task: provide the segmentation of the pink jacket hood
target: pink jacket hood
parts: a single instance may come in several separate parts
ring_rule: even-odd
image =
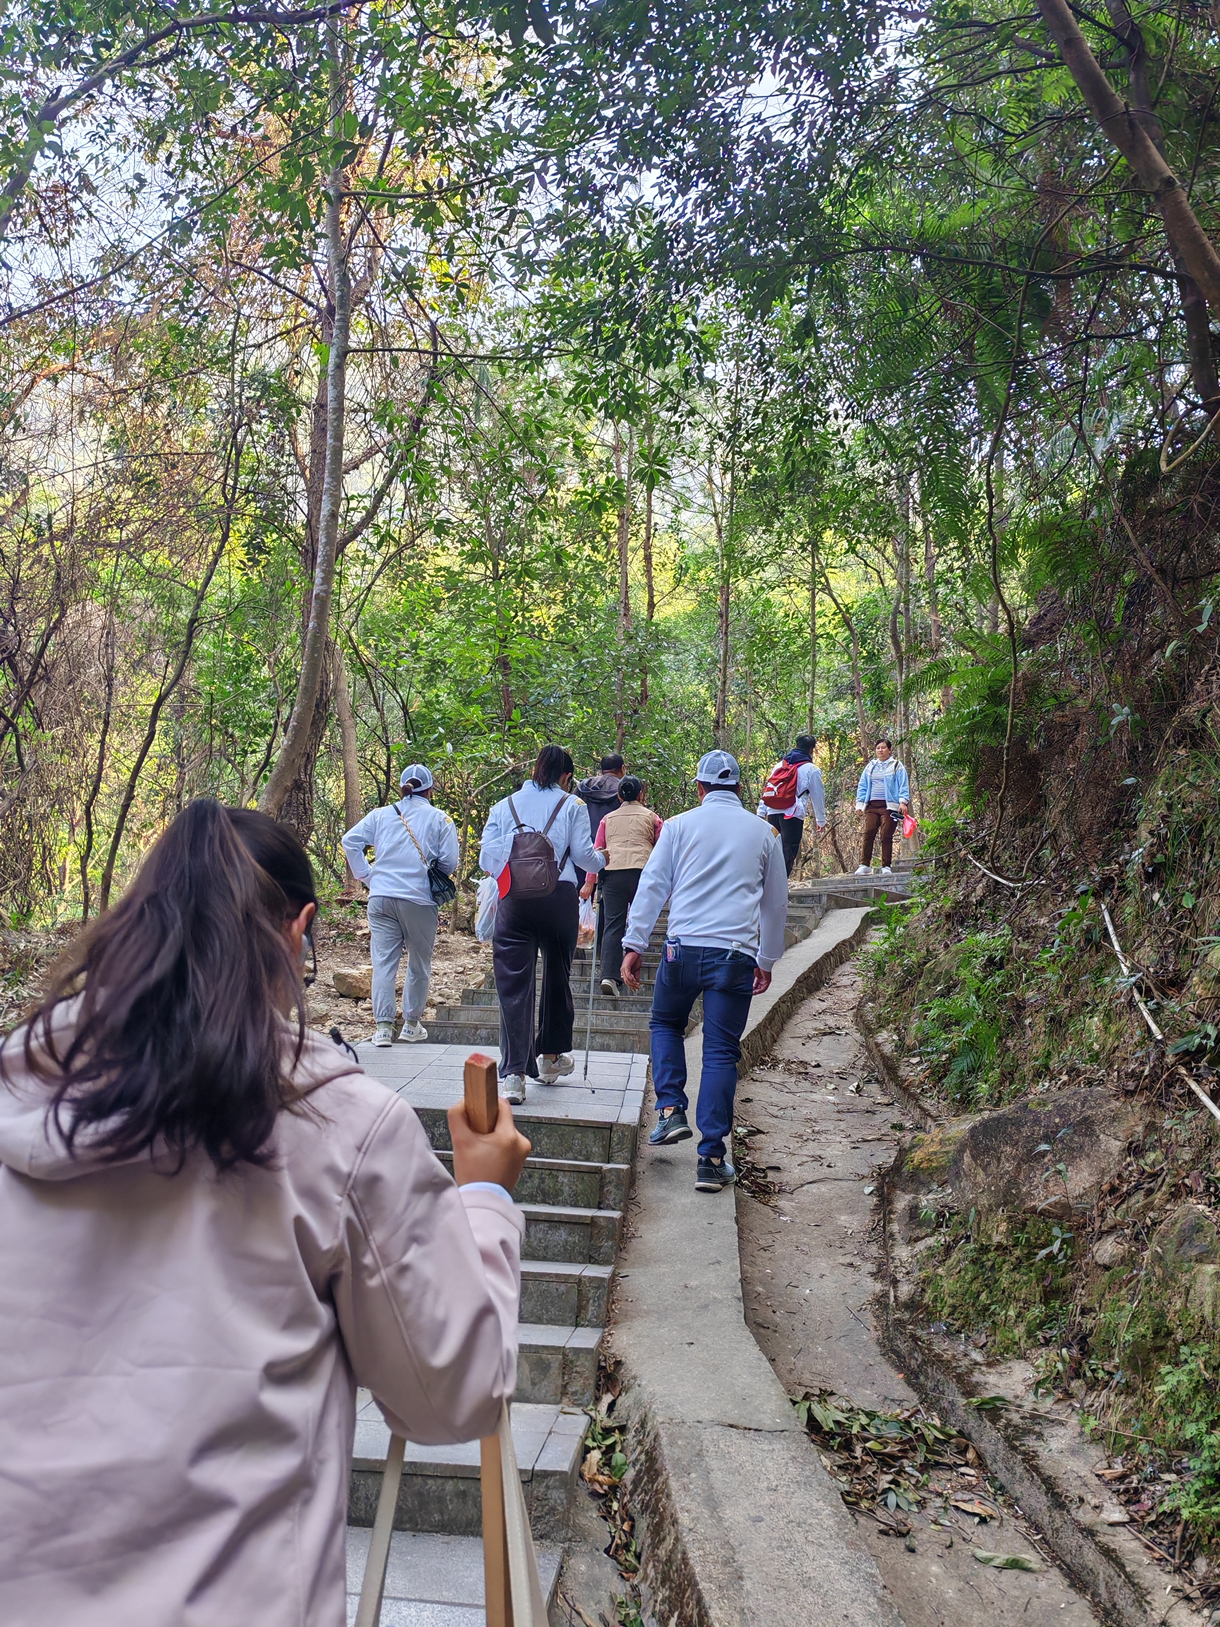
[[[275,1122],[271,1166],[218,1172],[198,1154],[176,1175],[164,1155],[107,1163],[83,1142],[71,1158],[46,1110],[48,1087],[24,1066],[19,1033],[4,1048],[9,1082],[0,1082],[0,1498],[0,1619],[6,1627],[233,1627],[341,1627],[345,1620],[344,1534],[357,1383],[371,1390],[392,1426],[422,1445],[471,1440],[491,1432],[515,1383],[521,1213],[493,1192],[460,1190],[435,1155],[412,1109],[321,1035],[310,1034],[293,1082],[309,1095]]]

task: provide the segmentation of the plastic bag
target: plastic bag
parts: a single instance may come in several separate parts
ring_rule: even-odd
[[[917,820],[910,812],[904,814],[902,822],[902,832],[903,838],[909,840],[914,836],[917,828]]]
[[[580,903],[579,915],[578,936],[577,942],[579,947],[589,947],[594,943],[596,935],[596,913],[591,899],[582,899]]]
[[[489,876],[484,876],[478,885],[476,899],[475,935],[480,942],[489,942],[493,938],[499,897],[499,890],[496,878]]]

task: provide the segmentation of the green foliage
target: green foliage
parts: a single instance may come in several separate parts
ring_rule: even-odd
[[[1203,1343],[1182,1343],[1177,1352],[1177,1362],[1163,1366],[1154,1389],[1160,1423],[1174,1452],[1181,1451],[1188,1460],[1189,1476],[1172,1488],[1162,1505],[1180,1515],[1204,1542],[1220,1538],[1220,1374],[1217,1370],[1217,1345],[1211,1338]]]
[[[1062,1230],[1048,1222],[1028,1221],[1001,1243],[986,1243],[969,1237],[949,1246],[947,1258],[927,1274],[926,1305],[931,1316],[968,1335],[986,1334],[988,1355],[998,1360],[1039,1350],[1063,1330],[1072,1294],[1071,1246]]]

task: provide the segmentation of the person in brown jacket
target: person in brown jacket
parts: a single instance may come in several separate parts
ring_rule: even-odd
[[[607,855],[599,896],[602,992],[617,998],[621,992],[622,938],[643,868],[650,856],[664,822],[642,803],[642,782],[634,776],[627,776],[619,782],[620,806],[601,819],[593,846]],[[590,876],[581,892],[582,899],[590,897],[597,878]]]
[[[294,836],[264,815],[204,801],[189,804],[154,845],[124,899],[89,927],[61,965],[38,1012],[0,1048],[0,1617],[7,1627],[337,1627],[346,1623],[345,1528],[357,1385],[368,1386],[392,1428],[419,1444],[470,1441],[493,1432],[515,1384],[522,1217],[509,1196],[529,1148],[505,1103],[491,1135],[475,1135],[461,1107],[450,1110],[457,1185],[437,1159],[413,1110],[302,1019],[302,951],[316,907],[310,862]]]

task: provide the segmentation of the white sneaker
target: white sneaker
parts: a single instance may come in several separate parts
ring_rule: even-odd
[[[571,1055],[541,1056],[538,1063],[540,1082],[553,1085],[561,1076],[573,1073],[575,1064]]]
[[[521,1105],[526,1101],[526,1076],[518,1074],[499,1079],[498,1094],[512,1105]]]
[[[601,992],[605,995],[618,998],[620,993],[618,986],[612,979],[607,978],[603,978],[601,982]]]
[[[383,1048],[392,1046],[394,1039],[394,1024],[390,1022],[378,1022],[373,1042],[375,1046]]]
[[[882,866],[881,871],[881,875],[892,875],[893,873],[892,867],[888,866]]]
[[[400,1036],[404,1040],[411,1042],[418,1042],[425,1041],[429,1033],[422,1023],[417,1020],[413,1022],[404,1022]]]
[[[860,875],[864,875],[871,874],[871,866],[861,864],[856,869],[855,874]]]

